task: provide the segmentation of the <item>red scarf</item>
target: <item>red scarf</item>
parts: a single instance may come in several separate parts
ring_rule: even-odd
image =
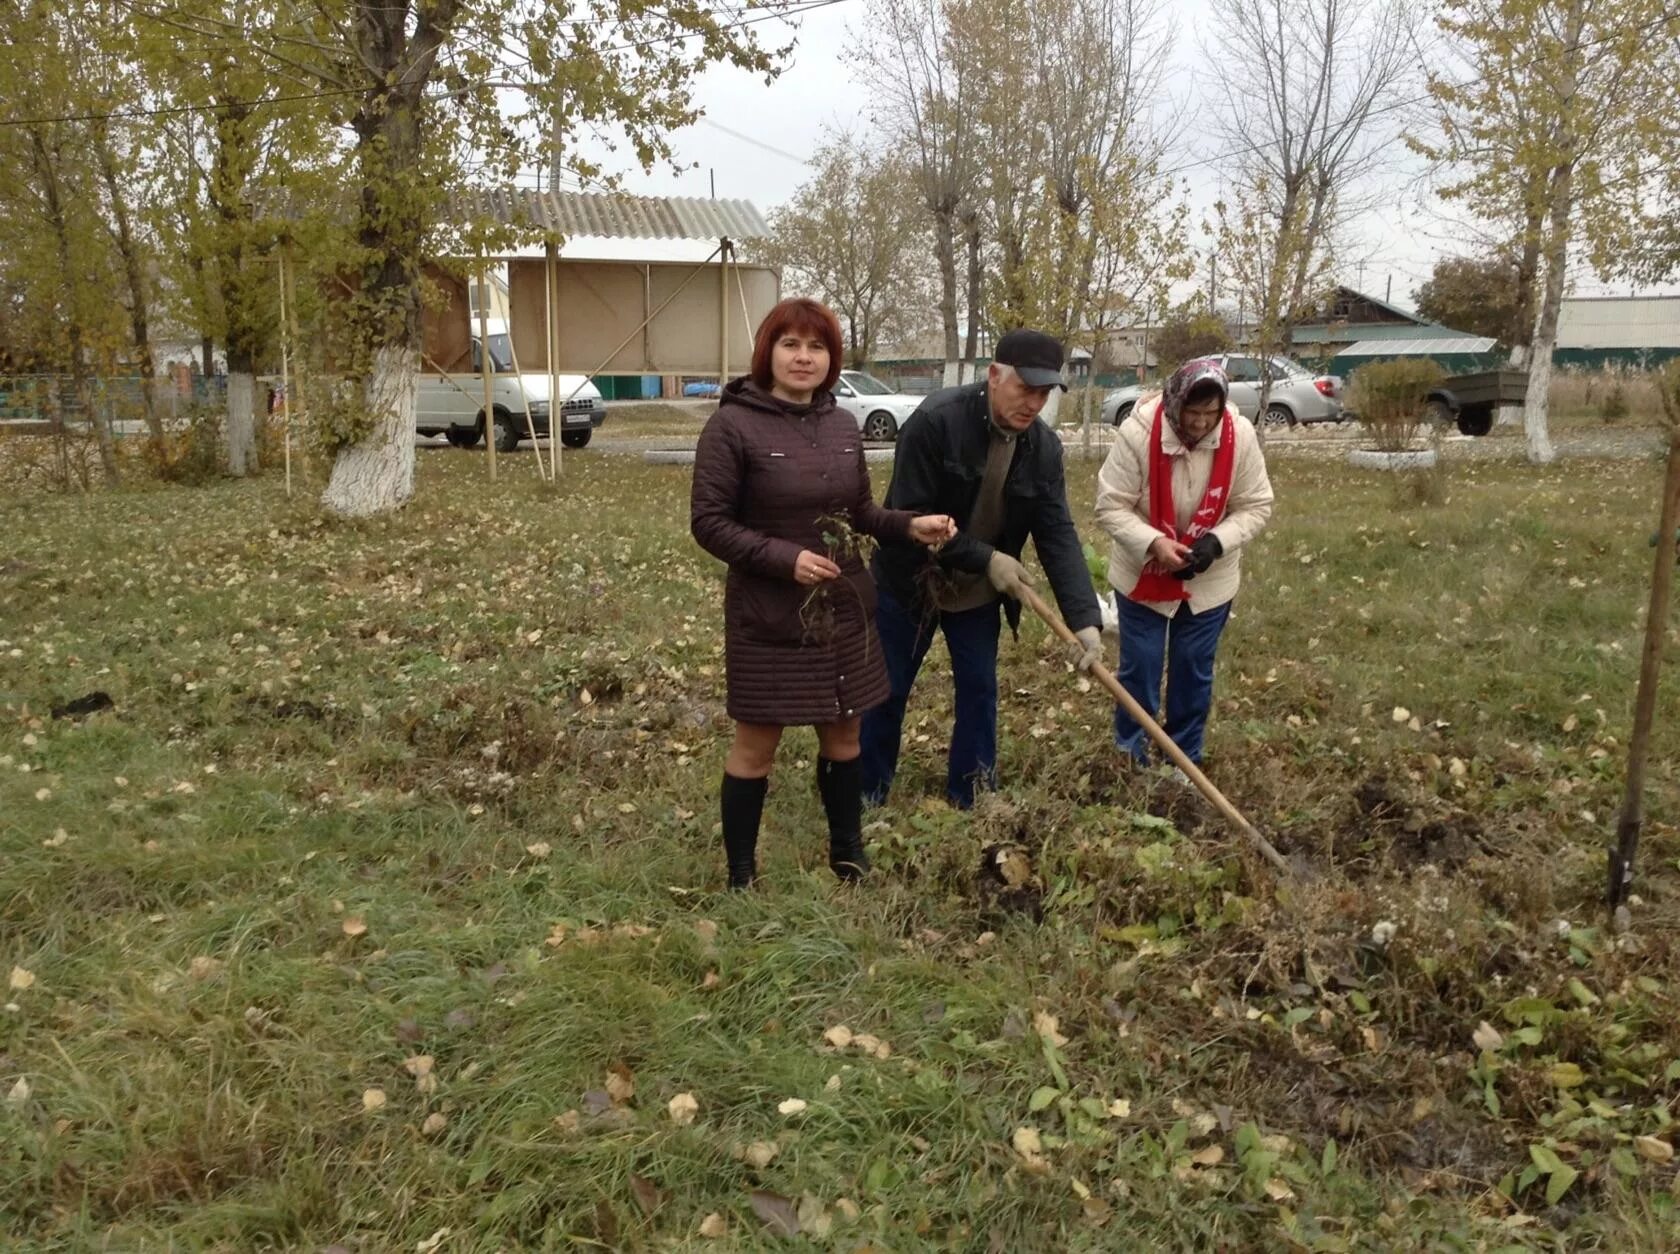
[[[1172,495],[1172,460],[1163,449],[1164,402],[1155,415],[1150,439],[1149,484],[1151,525],[1170,538],[1189,544],[1217,524],[1226,510],[1233,474],[1235,450],[1235,429],[1228,406],[1222,417],[1219,446],[1214,450],[1212,470],[1205,494],[1187,529],[1179,536],[1176,524],[1177,514]],[[1128,595],[1131,600],[1139,602],[1181,601],[1190,599],[1188,581],[1175,578],[1152,559],[1145,564],[1136,586]]]

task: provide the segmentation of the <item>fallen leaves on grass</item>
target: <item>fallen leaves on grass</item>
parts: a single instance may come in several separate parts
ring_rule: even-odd
[[[670,1099],[667,1106],[669,1116],[673,1123],[679,1126],[689,1126],[694,1122],[699,1108],[697,1100],[691,1092],[682,1092]]]
[[[780,1154],[780,1146],[772,1141],[754,1141],[748,1145],[742,1153],[743,1160],[756,1169],[764,1169]]]
[[[823,1038],[826,1045],[835,1052],[852,1049],[883,1061],[891,1057],[892,1051],[890,1044],[869,1033],[855,1033],[846,1025],[836,1025],[826,1030]]]
[[[801,1232],[818,1241],[826,1239],[832,1231],[834,1222],[827,1208],[821,1200],[809,1194],[803,1194],[800,1199],[796,1215]]]
[[[415,1079],[417,1091],[424,1096],[435,1093],[438,1087],[438,1078],[435,1072],[435,1061],[433,1055],[421,1054],[407,1057],[403,1063],[404,1070]]]
[[[539,841],[525,846],[525,851],[531,856],[539,860],[548,858],[552,852],[552,846],[547,842]]]
[[[1034,1013],[1033,1020],[1034,1029],[1047,1044],[1059,1048],[1068,1044],[1068,1039],[1059,1032],[1059,1018],[1046,1012],[1040,1011]]]
[[[778,1104],[778,1114],[789,1117],[804,1113],[808,1109],[808,1104],[805,1100],[797,1098],[789,1098]]]
[[[605,1082],[606,1091],[614,1105],[625,1105],[633,1099],[636,1089],[633,1074],[623,1062],[617,1062],[609,1066]]]
[[[766,1190],[754,1190],[748,1197],[754,1212],[770,1231],[774,1235],[785,1237],[798,1236],[801,1230],[797,1208],[792,1199]]]
[[[360,916],[349,916],[344,919],[341,925],[341,930],[346,937],[356,938],[365,934],[368,930],[365,922]]]
[[[702,1219],[698,1227],[698,1235],[709,1240],[717,1240],[728,1236],[728,1224],[719,1212],[711,1212]]]
[[[1028,883],[1032,878],[1032,868],[1030,859],[1024,851],[1013,845],[998,848],[994,855],[995,866],[1000,877],[1009,888],[1018,888]]]
[[[1472,1040],[1478,1051],[1487,1052],[1497,1052],[1503,1047],[1504,1039],[1501,1033],[1485,1020],[1480,1022],[1478,1026],[1472,1035]]]
[[[374,1087],[364,1090],[361,1100],[363,1111],[370,1113],[384,1107],[387,1103],[387,1093],[381,1088]]]
[[[441,1134],[447,1127],[448,1121],[446,1116],[437,1112],[433,1112],[426,1117],[421,1126],[422,1135],[429,1137],[435,1137]]]
[[[32,1094],[32,1089],[26,1077],[20,1077],[9,1090],[7,1096],[7,1102],[14,1106],[20,1106],[28,1102]]]
[[[1029,1173],[1037,1175],[1049,1174],[1050,1164],[1044,1156],[1041,1134],[1034,1127],[1022,1125],[1016,1128],[1012,1136],[1011,1145],[1024,1167]]]
[[[9,977],[9,990],[14,991],[25,991],[33,987],[36,981],[35,975],[30,971],[20,966],[14,965],[11,969]]]
[[[1661,1164],[1669,1163],[1674,1157],[1675,1151],[1671,1143],[1655,1136],[1642,1135],[1634,1137],[1633,1143],[1636,1153],[1649,1161]]]
[[[1574,1088],[1585,1082],[1585,1075],[1578,1064],[1571,1062],[1559,1062],[1548,1068],[1547,1079],[1558,1088]]]
[[[658,1210],[665,1200],[665,1193],[647,1177],[632,1172],[629,1178],[632,1193],[639,1207],[645,1215],[651,1216]]]

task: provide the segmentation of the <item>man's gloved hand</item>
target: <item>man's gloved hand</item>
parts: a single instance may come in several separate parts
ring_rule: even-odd
[[[1172,572],[1174,578],[1186,580],[1206,571],[1216,559],[1223,555],[1223,545],[1215,534],[1210,531],[1197,538],[1190,546],[1188,564],[1182,569]]]
[[[1087,672],[1093,664],[1102,660],[1103,650],[1100,629],[1094,626],[1079,629],[1073,633],[1077,642],[1068,646],[1077,671]]]
[[[994,552],[988,561],[986,574],[993,587],[999,592],[1021,600],[1021,587],[1033,587],[1033,579],[1018,560],[999,550]]]

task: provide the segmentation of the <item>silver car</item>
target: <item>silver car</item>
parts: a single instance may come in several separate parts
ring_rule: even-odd
[[[1300,423],[1343,422],[1342,381],[1338,376],[1312,374],[1303,367],[1283,357],[1270,358],[1271,387],[1263,423],[1268,426],[1294,426]],[[1261,359],[1250,355],[1227,354],[1216,357],[1230,379],[1230,400],[1243,415],[1258,422],[1261,378]],[[1117,389],[1103,398],[1102,417],[1106,423],[1117,424],[1129,416],[1138,398],[1159,386],[1134,384]]]
[[[864,371],[842,370],[833,390],[838,406],[854,414],[864,441],[889,443],[896,440],[898,430],[925,398],[896,391]]]

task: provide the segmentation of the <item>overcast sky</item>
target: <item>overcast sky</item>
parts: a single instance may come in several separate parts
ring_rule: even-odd
[[[582,146],[607,166],[622,171],[626,190],[643,194],[706,197],[715,189],[717,197],[748,199],[765,212],[789,198],[809,173],[804,159],[820,144],[825,128],[868,131],[871,100],[852,57],[868,0],[841,0],[790,22],[797,44],[782,75],[769,85],[743,71],[720,65],[702,74],[694,96],[705,118],[673,136],[680,159],[694,169],[623,170],[622,159],[587,141]],[[1437,257],[1465,250],[1466,232],[1422,180],[1422,164],[1397,149],[1391,189],[1355,229],[1354,246],[1337,280],[1382,298],[1392,285],[1393,301],[1408,307]],[[1226,149],[1205,104],[1195,98],[1195,85],[1208,63],[1198,45],[1209,14],[1209,0],[1167,0],[1165,11],[1175,36],[1170,90],[1186,107],[1187,124],[1176,163],[1208,159]],[[1219,194],[1217,165],[1194,170],[1192,200],[1199,218]],[[1572,289],[1579,294],[1627,294],[1627,286],[1609,287],[1578,275]],[[777,22],[760,25],[765,45],[779,43]],[[1220,58],[1218,73],[1241,73]]]

